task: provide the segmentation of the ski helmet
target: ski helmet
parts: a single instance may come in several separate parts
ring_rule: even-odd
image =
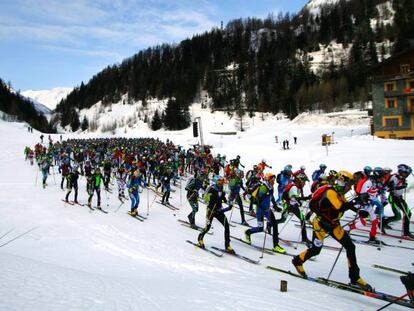
[[[322,163],[322,164],[319,165],[319,166],[321,170],[324,170],[328,167],[326,165]]]
[[[381,178],[384,174],[385,173],[383,169],[384,168],[379,167],[375,167],[373,171],[373,176],[376,178]]]
[[[372,167],[370,166],[365,166],[363,170],[366,176],[370,176],[373,171]]]
[[[397,166],[398,172],[401,176],[402,173],[406,173],[408,177],[412,172],[412,168],[409,166],[405,164],[400,164]]]

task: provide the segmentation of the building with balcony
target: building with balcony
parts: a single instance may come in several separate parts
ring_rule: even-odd
[[[372,85],[373,115],[372,124],[373,135],[383,138],[414,139],[414,47],[413,47],[391,57],[381,63],[370,70]]]

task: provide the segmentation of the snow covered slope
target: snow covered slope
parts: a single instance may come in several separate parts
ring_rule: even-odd
[[[142,223],[126,215],[128,202],[120,206],[115,194],[102,194],[103,207],[110,213],[90,212],[86,207],[65,205],[61,200],[65,193],[59,188],[60,178],[56,170],[48,180],[49,188],[42,189],[37,168],[24,161],[23,148],[38,143],[40,133],[29,134],[23,124],[0,121],[1,140],[0,149],[0,245],[30,230],[30,232],[0,248],[0,310],[251,310],[375,310],[386,303],[280,274],[266,270],[267,264],[292,269],[290,256],[265,255],[259,265],[253,265],[227,255],[217,258],[186,243],[185,239],[196,240],[197,232],[180,225],[176,219],[184,219],[191,210],[185,199],[185,192],[173,186],[172,203],[182,209],[174,212],[154,202],[154,193],[144,190],[141,196],[140,210],[145,216],[149,208],[148,220]],[[242,163],[249,167],[265,157],[275,173],[289,162],[296,168],[304,163],[309,174],[322,162],[327,164],[328,168],[356,170],[366,165],[386,165],[394,168],[402,161],[412,165],[414,142],[376,139],[366,135],[367,126],[335,126],[323,123],[329,116],[322,116],[314,123],[294,122],[272,118],[256,123],[251,130],[232,136],[205,134],[205,141],[214,146],[213,151],[232,157],[240,153]],[[381,264],[407,271],[412,269],[413,251],[387,247],[379,252],[372,246],[357,245],[357,254],[362,276],[378,289],[400,296],[405,292],[397,274],[375,270],[371,264]],[[306,263],[305,268],[309,275],[326,277],[337,255],[336,251],[324,249],[314,262]],[[180,132],[129,132],[125,135],[132,137],[153,135],[186,146],[197,141],[188,129]],[[206,246],[223,246],[223,228],[214,220],[214,235],[205,235]],[[331,278],[347,282],[347,265],[345,255],[341,254]],[[232,247],[243,255],[258,259],[261,253],[233,240]],[[281,140],[298,136],[298,145],[291,144],[291,150],[281,150],[280,145],[275,143],[275,134]],[[320,144],[321,134],[333,132],[337,143],[330,146],[328,151]],[[290,222],[280,236],[295,241],[300,231]],[[86,203],[85,179],[81,177],[79,200]],[[409,178],[408,204],[413,205],[413,179]],[[221,120],[203,119],[203,127],[208,130]],[[196,221],[200,225],[204,223],[205,207],[201,205]],[[288,280],[288,293],[279,292],[280,280]],[[232,235],[243,237],[243,227],[230,228]],[[263,241],[263,233],[253,236],[253,243],[260,246]],[[299,244],[298,249],[286,247],[289,252],[298,253],[305,248]],[[384,237],[385,242],[398,244],[394,239]],[[93,136],[72,134],[62,138]],[[326,245],[339,245],[331,239],[327,239]],[[400,245],[414,247],[414,242],[404,242]],[[236,210],[232,219],[240,220]],[[389,310],[406,310],[401,307],[394,307]],[[51,135],[55,141],[60,135]],[[267,246],[272,244],[268,235]]]
[[[57,104],[64,98],[72,91],[72,88],[62,87],[57,87],[50,90],[28,90],[21,93],[24,96],[32,99],[36,102],[38,102],[44,105],[51,110],[55,109]]]

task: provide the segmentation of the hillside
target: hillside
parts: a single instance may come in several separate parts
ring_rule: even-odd
[[[27,122],[31,126],[36,129],[40,130],[44,132],[50,132],[51,130],[48,121],[44,115],[48,108],[44,109],[41,105],[37,105],[29,99],[14,91],[12,87],[0,79],[0,105],[1,119],[5,120],[22,121]]]

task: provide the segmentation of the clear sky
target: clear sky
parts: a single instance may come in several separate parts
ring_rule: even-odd
[[[225,25],[228,21],[241,17],[255,17],[264,18],[270,13],[276,15],[280,12],[296,13],[309,1],[305,0],[0,0],[0,79],[11,82],[13,87],[20,90],[33,90],[48,89],[59,86],[72,87],[79,85],[82,81],[86,82],[95,74],[107,66],[119,62],[145,48],[163,43],[178,43],[196,33],[200,33],[219,26],[222,20]]]

